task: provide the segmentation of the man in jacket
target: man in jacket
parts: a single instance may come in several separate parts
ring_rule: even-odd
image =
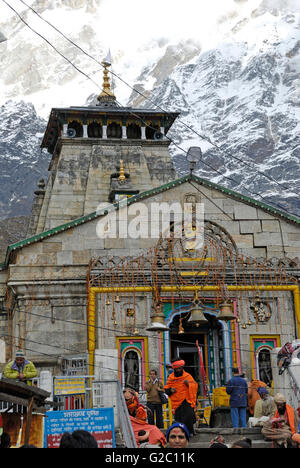
[[[23,351],[17,351],[14,360],[9,362],[6,366],[4,370],[4,377],[10,379],[14,379],[31,385],[31,379],[37,376],[37,371],[33,363],[25,358]]]
[[[163,413],[162,404],[159,392],[164,392],[164,388],[162,382],[158,378],[156,370],[152,369],[150,372],[150,376],[149,380],[145,384],[145,389],[147,393],[147,406],[150,410],[151,414],[148,414],[148,423],[154,426],[154,414],[156,417],[156,426],[159,428],[163,428]]]
[[[245,428],[247,424],[246,419],[246,414],[248,399],[248,386],[246,380],[240,376],[239,368],[233,368],[232,370],[233,376],[228,382],[226,386],[226,391],[230,396],[230,408],[232,424],[233,427],[236,428],[240,427]]]
[[[168,376],[167,382],[165,387],[165,391],[171,400],[172,408],[176,422],[182,423],[186,425],[190,434],[194,434],[193,425],[196,421],[195,411],[198,385],[190,374],[184,371],[185,360],[176,359],[172,361],[173,373]]]

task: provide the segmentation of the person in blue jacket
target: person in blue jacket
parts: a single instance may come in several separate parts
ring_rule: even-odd
[[[248,386],[246,380],[240,376],[239,368],[233,368],[232,371],[233,376],[228,382],[226,386],[226,391],[230,396],[230,408],[232,424],[233,427],[236,428],[242,427],[243,428],[247,426],[246,418],[246,414],[248,402]]]

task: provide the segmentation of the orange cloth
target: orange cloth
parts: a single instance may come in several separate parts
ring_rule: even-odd
[[[147,423],[132,416],[130,416],[130,419],[135,437],[138,447],[139,445],[138,432],[141,430],[149,431],[149,443],[152,444],[157,444],[161,443],[164,448],[166,444],[166,439],[163,433],[155,425],[151,425]]]
[[[175,377],[174,373],[170,374],[167,380],[166,384],[165,389],[174,388],[176,389],[176,392],[170,395],[169,396],[172,406],[172,410],[175,411],[181,404],[185,399],[191,406],[193,409],[196,405],[197,390],[198,385],[190,374],[184,371],[181,377]],[[184,382],[186,379],[189,383],[188,388]]]
[[[261,399],[261,398],[257,390],[260,387],[267,387],[267,386],[263,381],[257,380],[252,380],[248,388],[248,401],[249,411],[252,416],[253,416],[256,401]]]
[[[286,411],[285,416],[287,416],[287,420],[291,430],[292,434],[293,435],[294,435],[296,431],[295,426],[295,419],[294,410],[290,405],[286,404]],[[274,417],[277,418],[281,417],[279,414],[278,410],[277,410]]]
[[[148,421],[147,420],[147,412],[145,408],[141,405],[136,409],[135,415],[136,419],[138,419],[144,422]]]

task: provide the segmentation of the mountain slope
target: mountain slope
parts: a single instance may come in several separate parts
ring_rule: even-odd
[[[27,103],[10,101],[0,107],[0,219],[16,216],[28,215],[30,213],[34,192],[37,186],[38,180],[46,175],[49,163],[49,155],[42,153],[39,147],[40,141],[46,126],[46,121],[37,115],[32,105]]]
[[[201,147],[204,155],[196,173],[250,196],[272,204],[300,215],[300,203],[298,195],[300,188],[300,142],[299,129],[300,105],[299,80],[300,66],[299,15],[276,10],[271,22],[269,11],[262,8],[254,13],[256,27],[248,23],[250,30],[246,33],[244,25],[240,35],[236,34],[235,41],[228,40],[212,50],[205,51],[188,64],[180,66],[161,84],[154,91],[153,102],[166,109],[181,110],[182,122],[175,124],[169,135],[176,144],[172,146],[172,153],[180,173],[188,170],[181,148],[187,150],[189,146],[196,145]],[[242,41],[243,36],[251,37],[251,30],[259,34],[263,28],[265,38],[260,44]]]
[[[179,176],[188,170],[185,152],[192,145],[200,146],[204,155],[196,173],[259,200],[271,203],[300,216],[299,190],[300,186],[299,116],[300,104],[300,47],[299,10],[297,0],[224,0],[221,4],[214,0],[201,7],[200,2],[192,1],[192,8],[188,11],[176,0],[162,4],[159,17],[152,9],[146,19],[140,10],[139,2],[135,1],[130,4],[140,16],[126,15],[126,2],[98,0],[35,0],[30,3],[41,16],[55,25],[99,62],[106,55],[108,43],[119,44],[113,51],[113,71],[142,94],[137,94],[114,76],[113,80],[118,101],[125,105],[152,107],[157,105],[168,111],[181,111],[181,116],[168,135],[173,141],[170,148]],[[0,162],[1,166],[0,217],[29,213],[34,189],[39,178],[46,177],[49,155],[40,154],[39,145],[51,107],[81,105],[90,102],[102,86],[102,66],[80,51],[30,10],[20,6],[18,10],[26,22],[49,40],[56,50],[31,31],[15,14],[0,26],[9,40],[0,45],[0,58],[3,68],[0,83],[3,91],[0,97],[1,110],[0,115]],[[112,23],[111,13],[113,6],[120,15],[115,15]],[[170,9],[167,22],[161,13],[167,13],[167,5]],[[66,57],[83,73],[79,73],[62,55]],[[211,11],[218,5],[215,15]],[[156,21],[151,23],[152,14]]]

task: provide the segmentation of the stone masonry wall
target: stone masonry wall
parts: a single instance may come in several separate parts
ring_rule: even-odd
[[[86,332],[86,306],[82,303],[79,307],[76,301],[85,295],[87,267],[91,258],[101,256],[135,256],[154,245],[158,239],[135,239],[125,238],[105,239],[97,237],[97,224],[99,220],[95,219],[23,248],[17,251],[16,259],[9,267],[9,284],[13,286],[21,299],[24,295],[26,290],[32,297],[46,291],[51,303],[34,302],[31,308],[34,314],[45,314],[47,319],[31,316],[30,327],[26,329],[28,339],[36,343],[33,353],[45,351],[45,343],[54,347],[47,346],[47,353],[59,353],[59,342],[66,350],[83,351],[87,349]],[[240,252],[251,257],[295,257],[299,255],[300,247],[300,226],[276,217],[270,213],[231,198],[225,194],[202,185],[196,188],[188,182],[141,201],[150,209],[151,202],[184,202],[187,193],[193,193],[198,197],[198,201],[204,203],[205,219],[213,221],[226,229],[237,245]],[[292,296],[288,293],[282,294],[278,293],[278,299],[283,305],[276,312],[267,326],[249,327],[245,330],[240,329],[242,346],[249,350],[249,340],[251,335],[262,334],[280,334],[283,341],[295,336],[295,321],[293,315]],[[98,349],[115,349],[115,343],[113,339],[103,341],[102,332],[98,332]],[[138,318],[140,326],[146,325],[146,317],[144,311]],[[150,353],[152,362],[158,360],[157,349],[153,348]],[[70,323],[62,324],[58,319],[65,316],[70,318]],[[250,368],[249,352],[244,356],[246,367]],[[151,219],[143,218],[142,222],[148,223],[149,233],[151,228]],[[18,316],[20,312],[16,309],[15,326],[17,331]],[[56,305],[54,321],[53,319],[53,305]],[[22,313],[26,315],[26,302]],[[151,313],[148,307],[148,319]],[[287,311],[283,317],[283,310]],[[83,326],[76,325],[76,321]]]

